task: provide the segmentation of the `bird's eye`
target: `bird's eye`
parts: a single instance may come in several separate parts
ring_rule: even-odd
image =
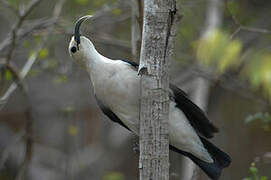
[[[71,49],[71,52],[74,53],[78,50],[77,49],[74,45]]]

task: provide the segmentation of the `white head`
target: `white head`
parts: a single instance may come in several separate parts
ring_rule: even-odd
[[[88,19],[92,17],[93,16],[85,16],[81,18],[76,22],[76,24],[74,34],[70,41],[68,50],[70,55],[75,61],[81,65],[81,66],[86,67],[86,64],[91,57],[97,53],[93,44],[89,39],[84,36],[81,36],[80,33],[80,27],[81,23]]]

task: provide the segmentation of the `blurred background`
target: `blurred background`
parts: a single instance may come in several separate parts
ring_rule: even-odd
[[[22,179],[45,180],[77,179],[128,180],[138,180],[138,155],[133,152],[134,137],[126,130],[105,117],[95,102],[88,74],[71,60],[68,51],[68,44],[73,32],[75,21],[80,17],[87,14],[95,14],[94,20],[83,25],[81,33],[92,40],[100,53],[112,59],[128,59],[138,62],[138,57],[142,19],[142,2],[137,0],[0,0],[0,169],[0,180]],[[178,0],[179,10],[183,17],[176,35],[174,56],[172,62],[171,76],[172,82],[184,89],[195,102],[205,110],[211,121],[221,130],[212,141],[231,155],[233,161],[231,166],[223,171],[222,180],[266,180],[271,178],[271,118],[270,114],[271,98],[271,0]],[[186,159],[175,153],[171,153],[170,180],[186,180],[192,175],[194,179],[209,179]]]

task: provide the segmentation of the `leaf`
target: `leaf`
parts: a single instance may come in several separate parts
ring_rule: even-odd
[[[260,112],[253,115],[250,115],[246,118],[245,123],[250,123],[256,120],[262,119],[264,116],[262,112]]]
[[[258,170],[255,165],[255,163],[251,163],[251,167],[249,168],[250,172],[254,175],[257,175],[258,174]]]
[[[267,176],[263,176],[262,175],[261,180],[268,180],[268,177]]]
[[[125,180],[125,178],[123,174],[119,172],[110,172],[106,174],[103,178],[103,180]]]
[[[40,50],[39,53],[39,58],[44,59],[48,57],[49,51],[47,48],[44,48]]]
[[[233,65],[239,64],[238,61],[239,56],[242,49],[242,45],[240,41],[235,40],[230,42],[229,42],[227,46],[225,47],[224,52],[224,56],[222,56],[219,63],[218,64],[218,70],[220,73],[224,73],[226,69]]]
[[[78,135],[79,130],[77,126],[71,125],[68,127],[68,131],[69,135],[74,136]]]
[[[116,8],[112,10],[112,14],[117,15],[115,16],[119,16],[122,12],[120,8]]]
[[[57,76],[54,80],[54,83],[58,84],[65,83],[69,80],[68,79],[67,76],[63,75],[61,75]]]
[[[34,56],[35,52],[34,50],[30,50],[29,53],[29,58],[33,56]]]
[[[271,98],[271,53],[269,52],[254,52],[249,59],[246,64],[243,70],[242,74],[246,76],[246,80],[247,78],[251,84],[252,88],[261,90],[264,94],[267,97]]]
[[[63,108],[63,112],[68,113],[70,113],[74,111],[74,106],[70,105],[71,106],[65,106],[67,107]]]
[[[229,1],[229,5],[228,3],[229,7],[229,8],[232,14],[237,14],[238,10],[239,12],[239,7],[237,2],[235,1],[236,2],[232,1]]]
[[[36,44],[40,43],[41,39],[42,39],[41,35],[36,35],[34,38],[35,43],[38,43]]]
[[[29,40],[25,40],[23,43],[23,47],[26,48],[30,48],[31,44]]]
[[[35,69],[31,69],[29,72],[29,76],[33,77],[36,76],[41,73],[41,70]]]
[[[234,65],[238,65],[240,61],[239,62],[239,57],[242,50],[242,45],[241,41],[237,40],[231,40],[229,34],[226,33],[219,30],[217,30],[205,36],[205,37],[198,41],[197,45],[196,53],[197,59],[207,66],[213,66],[217,68],[217,72],[219,73],[223,73],[228,69]]]
[[[4,77],[6,78],[3,78],[7,81],[12,79],[13,77],[13,75],[10,70],[5,70],[5,74]]]
[[[105,4],[105,0],[95,0],[93,3],[96,8],[103,6]]]
[[[80,5],[87,5],[89,1],[90,0],[76,0],[74,1]]]

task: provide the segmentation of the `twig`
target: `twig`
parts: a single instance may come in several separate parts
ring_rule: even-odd
[[[30,70],[32,66],[36,60],[40,51],[43,47],[45,43],[45,42],[43,39],[41,42],[35,50],[34,52],[29,58],[26,62],[24,66],[18,76],[20,77],[20,81],[22,81],[26,76]],[[6,103],[7,103],[8,99],[13,92],[17,89],[18,85],[16,82],[13,82],[9,87],[2,97],[0,99],[0,109],[2,109]]]
[[[243,31],[244,30],[257,33],[263,33],[270,34],[271,32],[271,30],[263,29],[259,28],[249,27],[241,25],[240,27]]]
[[[229,5],[229,0],[225,0],[226,7],[231,16],[232,19],[235,25],[237,25],[237,27],[233,34],[231,35],[231,39],[235,38],[233,37],[235,36],[242,30],[248,31],[251,32],[258,33],[271,34],[271,30],[259,28],[250,27],[242,25],[238,19],[231,11]]]
[[[4,150],[2,151],[0,161],[0,169],[2,169],[3,168],[5,163],[8,158],[9,154],[10,151],[13,146],[14,145],[18,143],[25,135],[25,131],[22,131],[18,132],[18,133],[14,135],[14,137]]]
[[[5,6],[8,10],[9,9],[17,16],[19,16],[19,12],[15,7],[14,9],[14,5],[13,7],[7,0],[0,0],[0,1],[4,7]]]
[[[200,76],[210,80],[217,84],[221,87],[227,90],[232,91],[233,91],[242,97],[252,99],[262,104],[270,106],[270,102],[267,99],[262,96],[259,96],[256,92],[252,91],[248,84],[239,80],[235,76],[227,75],[228,74],[222,75],[218,75],[213,72],[208,72],[200,70],[202,69],[196,68],[194,70],[195,75],[193,76]]]
[[[28,6],[25,11],[24,11],[21,13],[19,13],[19,18],[17,22],[13,27],[11,31],[11,46],[7,54],[6,61],[8,64],[11,59],[13,55],[14,50],[15,50],[17,38],[17,33],[22,25],[25,19],[31,12],[41,1],[42,0],[33,0]]]
[[[37,58],[40,51],[43,47],[47,39],[47,36],[52,30],[52,26],[50,27],[47,33],[43,38],[37,47],[34,52],[28,59],[19,74],[21,81],[24,79],[32,67]],[[8,100],[8,99],[12,93],[16,90],[18,86],[17,83],[13,82],[9,87],[2,97],[0,99],[0,109],[2,109]],[[57,21],[63,6],[65,0],[60,0],[58,4],[55,7],[53,14],[53,24]]]
[[[232,39],[240,32],[241,28],[241,26],[240,26],[231,34],[230,39]]]
[[[27,168],[31,160],[33,148],[32,131],[33,127],[33,120],[31,112],[32,112],[32,108],[30,100],[27,93],[25,95],[28,101],[28,107],[25,113],[26,115],[26,130],[27,134],[26,143],[26,153],[24,161],[20,170],[16,178],[16,180],[19,180],[23,179]],[[26,63],[22,71],[21,72],[22,77],[25,77],[31,68],[37,58],[39,52],[45,43],[47,39],[48,34],[53,30],[53,26],[51,26],[48,33],[43,38],[39,48],[37,52],[36,50],[35,58],[34,56],[29,63]],[[53,13],[53,18],[55,21],[55,23],[58,19],[62,10],[65,0],[59,0],[57,4],[55,6]]]
[[[17,41],[19,41],[24,38],[28,36],[30,34],[38,30],[45,30],[56,22],[55,20],[51,18],[45,18],[47,19],[42,18],[44,19],[38,19],[27,23],[23,23],[25,24],[24,27],[20,28],[17,33]],[[8,36],[5,40],[4,39],[0,45],[0,52],[1,52],[7,47],[11,44],[11,36]]]
[[[53,27],[52,25],[49,30],[40,43],[36,49],[34,54],[30,56],[19,74],[14,65],[13,67],[9,61],[15,48],[16,41],[18,29],[17,28],[13,29],[11,44],[10,51],[7,56],[6,66],[11,72],[13,76],[14,81],[3,96],[2,96],[0,100],[0,104],[4,105],[7,102],[8,98],[17,87],[19,87],[25,98],[27,102],[27,107],[25,112],[26,122],[25,126],[26,134],[26,148],[25,157],[22,165],[15,179],[18,180],[24,179],[26,170],[31,160],[33,148],[32,132],[33,126],[32,107],[29,96],[25,87],[23,84],[23,80],[30,70],[32,66],[37,58],[40,51],[45,43],[47,39],[48,34],[52,31]],[[14,27],[20,27],[24,19],[33,9],[41,0],[34,0],[29,6],[23,14],[18,22]],[[59,0],[54,9],[53,14],[53,19],[56,23],[62,10],[63,5],[66,0]]]

